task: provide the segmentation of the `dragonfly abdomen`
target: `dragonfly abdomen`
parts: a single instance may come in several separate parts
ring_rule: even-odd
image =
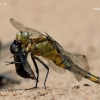
[[[100,84],[100,77],[94,75],[89,72],[88,72],[86,76],[85,77],[85,78],[90,80],[96,83]]]
[[[98,77],[94,75],[89,72],[88,72],[81,68],[76,65],[72,66],[71,66],[69,70],[70,71],[81,76],[94,82],[100,84],[100,77]]]

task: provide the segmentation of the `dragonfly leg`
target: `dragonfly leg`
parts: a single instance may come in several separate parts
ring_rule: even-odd
[[[42,60],[37,57],[34,57],[35,59],[39,61],[42,65],[45,65],[43,66],[47,69],[47,73],[44,81],[44,86],[46,90],[46,83],[48,76],[49,72],[49,68]]]
[[[37,88],[37,85],[39,81],[38,79],[39,77],[39,70],[36,62],[34,58],[34,57],[31,56],[33,63],[34,63],[37,75],[36,82],[36,86],[33,88]]]

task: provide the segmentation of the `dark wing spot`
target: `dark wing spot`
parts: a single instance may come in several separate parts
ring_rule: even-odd
[[[10,20],[13,20],[11,17]]]
[[[87,58],[85,57],[87,56],[83,55],[84,58]]]

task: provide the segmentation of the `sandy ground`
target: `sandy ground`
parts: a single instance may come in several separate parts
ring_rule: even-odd
[[[83,54],[87,56],[90,67],[90,72],[94,74],[95,75],[100,76],[100,46],[100,19],[99,21],[100,15],[100,10],[94,10],[95,6],[96,8],[100,7],[100,2],[99,0],[95,1],[87,0],[82,1],[78,0],[72,0],[74,1],[66,0],[59,1],[57,0],[40,0],[42,1],[36,0],[26,0],[28,1],[22,0],[15,0],[17,1],[11,0],[0,0],[0,39],[2,43],[3,46],[10,42],[12,42],[14,38],[17,31],[10,23],[8,19],[13,18],[17,20],[27,26],[36,29],[45,34],[45,31],[52,37],[61,44],[64,48],[65,49],[70,52]],[[40,74],[39,82],[38,87],[40,88],[33,90],[24,90],[25,88],[29,88],[35,86],[35,81],[33,81],[29,79],[23,79],[18,76],[15,71],[14,65],[5,66],[5,60],[10,61],[14,59],[9,60],[9,56],[10,58],[12,56],[9,50],[9,46],[8,48],[1,50],[0,67],[1,68],[0,73],[4,73],[9,76],[16,79],[21,81],[21,84],[17,85],[16,84],[12,85],[8,85],[4,87],[0,90],[0,100],[33,100],[35,99],[40,100],[38,99],[45,100],[96,100],[100,100],[100,86],[88,80],[84,79],[80,82],[77,82],[71,72],[66,71],[66,74],[60,74],[56,73],[51,69],[50,68],[50,73],[46,84],[48,88],[46,91],[43,87],[43,84],[46,73],[46,71],[41,64],[39,64]],[[34,71],[35,73],[35,71],[34,67],[30,58],[29,57],[29,61]],[[92,86],[87,87],[83,86],[83,84],[89,84]]]

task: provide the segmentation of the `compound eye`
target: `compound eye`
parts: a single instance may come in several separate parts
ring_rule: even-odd
[[[16,38],[19,42],[20,41],[20,37],[21,33],[19,30],[16,34]]]
[[[22,32],[20,36],[20,39],[22,43],[26,43],[29,38],[29,33],[27,32]]]

